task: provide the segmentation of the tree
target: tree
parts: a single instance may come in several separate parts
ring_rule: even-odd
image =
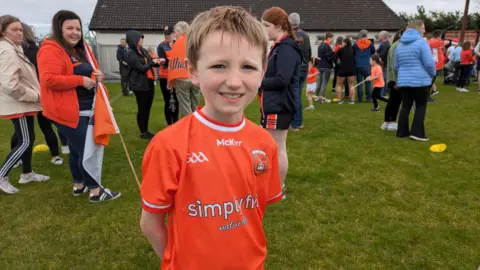
[[[399,17],[403,19],[407,23],[413,20],[423,20],[425,23],[426,31],[429,32],[436,30],[461,30],[462,12],[459,10],[454,12],[434,11],[426,12],[424,6],[417,6],[417,12],[414,14],[408,14],[404,12],[399,13]],[[480,30],[480,13],[474,13],[468,15],[468,21],[467,30]],[[475,0],[478,5],[480,5],[480,0]]]

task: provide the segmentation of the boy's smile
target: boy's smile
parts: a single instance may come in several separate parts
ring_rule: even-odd
[[[208,35],[205,39],[200,49],[198,62],[195,67],[192,63],[188,63],[188,69],[190,73],[193,84],[200,86],[203,95],[205,99],[205,107],[202,109],[205,114],[215,120],[225,123],[235,123],[241,121],[243,115],[243,111],[255,97],[262,80],[264,66],[262,62],[262,48],[253,46],[243,37],[226,32],[217,31]]]

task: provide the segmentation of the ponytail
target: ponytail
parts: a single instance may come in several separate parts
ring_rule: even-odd
[[[293,28],[290,22],[288,20],[287,22],[287,31],[288,35],[290,35],[298,44],[302,44],[303,42],[303,38],[299,39],[297,39],[297,38],[294,31],[293,32]]]

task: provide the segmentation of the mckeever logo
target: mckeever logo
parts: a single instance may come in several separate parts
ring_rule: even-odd
[[[192,153],[188,154],[187,159],[187,163],[199,163],[208,162],[209,160],[202,151],[197,153]]]
[[[217,146],[234,146],[236,147],[241,146],[242,142],[243,141],[237,141],[233,139],[217,139]]]

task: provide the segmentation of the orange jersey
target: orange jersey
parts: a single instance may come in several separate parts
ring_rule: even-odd
[[[244,118],[240,123],[227,126],[210,119],[198,109],[195,113],[188,115],[174,125],[158,133],[147,148],[142,165],[143,182],[141,187],[142,205],[143,209],[151,213],[168,213],[168,241],[164,254],[161,269],[175,270],[180,269],[263,269],[267,253],[267,243],[262,223],[267,205],[280,201],[283,195],[280,182],[276,144],[271,135],[259,126]]]
[[[373,87],[378,88],[383,88],[385,85],[382,68],[379,64],[376,65],[372,66],[371,71],[371,78],[373,78],[378,76],[379,77],[373,80],[372,79],[373,85]]]
[[[472,64],[475,60],[473,51],[471,50],[462,50],[460,56],[461,61],[460,62],[461,65],[468,65]]]
[[[308,71],[307,80],[307,84],[315,83],[317,81],[317,77],[319,74],[319,72],[317,68],[313,66],[310,66]]]
[[[432,51],[432,53],[435,63],[437,72],[439,70],[443,70],[445,63],[444,58],[444,54],[443,50],[445,45],[443,40],[432,39],[429,41],[429,45]]]
[[[189,78],[185,63],[186,53],[186,33],[176,41],[172,46],[172,50],[170,51],[168,71],[168,84],[174,80],[179,79],[185,79]]]

